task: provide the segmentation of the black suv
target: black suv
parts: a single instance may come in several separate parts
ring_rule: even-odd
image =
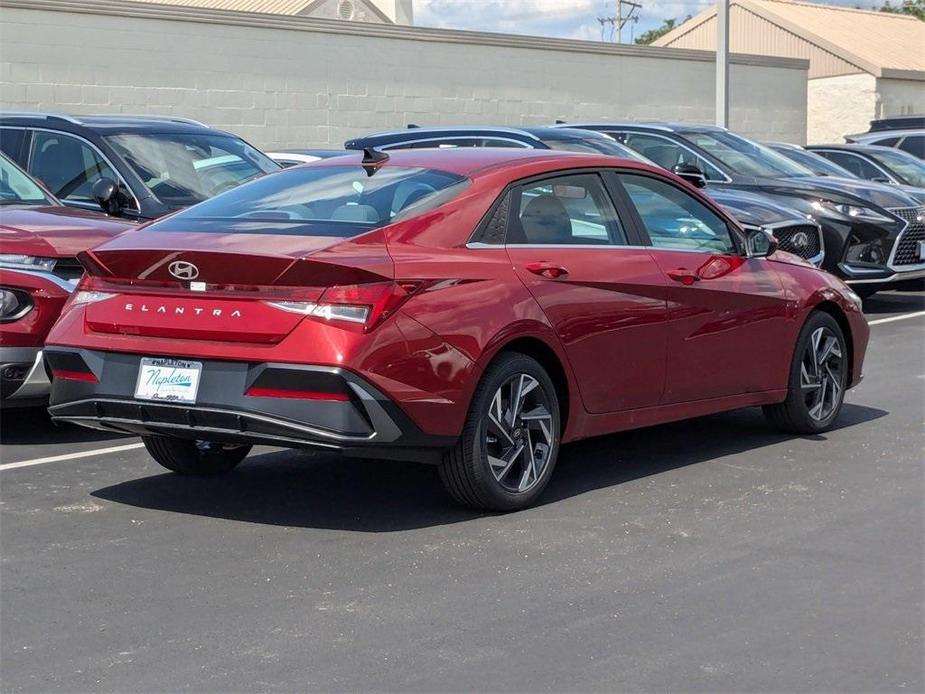
[[[587,129],[610,135],[665,168],[690,175],[695,169],[702,173],[708,183],[707,192],[713,187],[754,191],[804,213],[822,226],[826,253],[822,266],[851,284],[857,293],[867,297],[890,282],[925,276],[925,208],[921,200],[891,186],[858,179],[814,176],[812,171],[763,145],[716,126],[658,122],[654,123],[570,123],[567,127]]]
[[[103,210],[111,214],[140,219],[152,219],[209,198],[257,175],[279,170],[279,166],[259,151],[238,137],[187,119],[151,116],[75,116],[36,113],[0,112],[0,150],[48,188],[61,202],[74,207]]]

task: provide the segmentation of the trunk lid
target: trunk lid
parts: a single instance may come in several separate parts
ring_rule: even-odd
[[[85,315],[86,327],[92,331],[144,336],[272,344],[283,340],[306,316],[280,309],[266,302],[314,302],[331,286],[356,285],[387,281],[393,278],[393,265],[378,230],[354,239],[280,234],[142,232],[114,240],[78,256],[92,277],[88,288],[118,295],[114,299],[88,304]]]

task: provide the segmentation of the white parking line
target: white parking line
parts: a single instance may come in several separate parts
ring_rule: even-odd
[[[867,322],[870,325],[875,325],[910,319],[925,316],[925,311],[921,311],[917,312],[875,320]]]
[[[89,457],[137,449],[143,447],[143,442],[123,445],[59,455],[4,464],[0,464],[0,471],[10,470],[18,468]]]

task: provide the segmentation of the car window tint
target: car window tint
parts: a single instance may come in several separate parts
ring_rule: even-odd
[[[736,248],[725,221],[693,196],[670,184],[650,177],[628,174],[624,174],[619,178],[638,212],[654,247],[668,249],[695,250],[714,253],[734,253]]]
[[[898,148],[920,158],[925,158],[925,135],[919,135],[915,136],[906,136]]]
[[[888,137],[876,140],[868,141],[868,144],[875,144],[875,145],[891,147],[895,146],[899,140],[899,137]]]
[[[93,184],[100,179],[106,177],[118,182],[118,177],[95,149],[86,142],[65,134],[45,131],[34,131],[29,162],[29,173],[43,182],[56,197],[63,201],[96,204],[92,194]]]
[[[885,178],[885,174],[872,164],[859,156],[850,153],[838,151],[820,151],[819,153],[860,178],[870,180],[878,178]]]
[[[724,175],[711,164],[684,147],[667,138],[641,133],[627,132],[623,140],[625,144],[638,152],[646,158],[665,169],[672,170],[676,165],[683,164],[694,165],[704,173],[708,180],[715,181],[725,180]]]
[[[12,160],[17,162],[21,162],[22,145],[25,138],[26,130],[18,128],[0,128],[0,151]]]
[[[514,244],[627,245],[626,236],[602,180],[593,174],[563,176],[524,186],[521,190],[517,217],[507,236],[507,242]]]

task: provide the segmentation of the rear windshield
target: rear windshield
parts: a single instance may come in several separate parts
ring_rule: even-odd
[[[361,166],[352,165],[295,167],[248,183],[156,223],[148,228],[157,231],[202,231],[314,235],[344,237],[357,235],[433,208],[456,196],[468,183],[468,179],[451,173],[423,168],[385,166],[369,176]]]

